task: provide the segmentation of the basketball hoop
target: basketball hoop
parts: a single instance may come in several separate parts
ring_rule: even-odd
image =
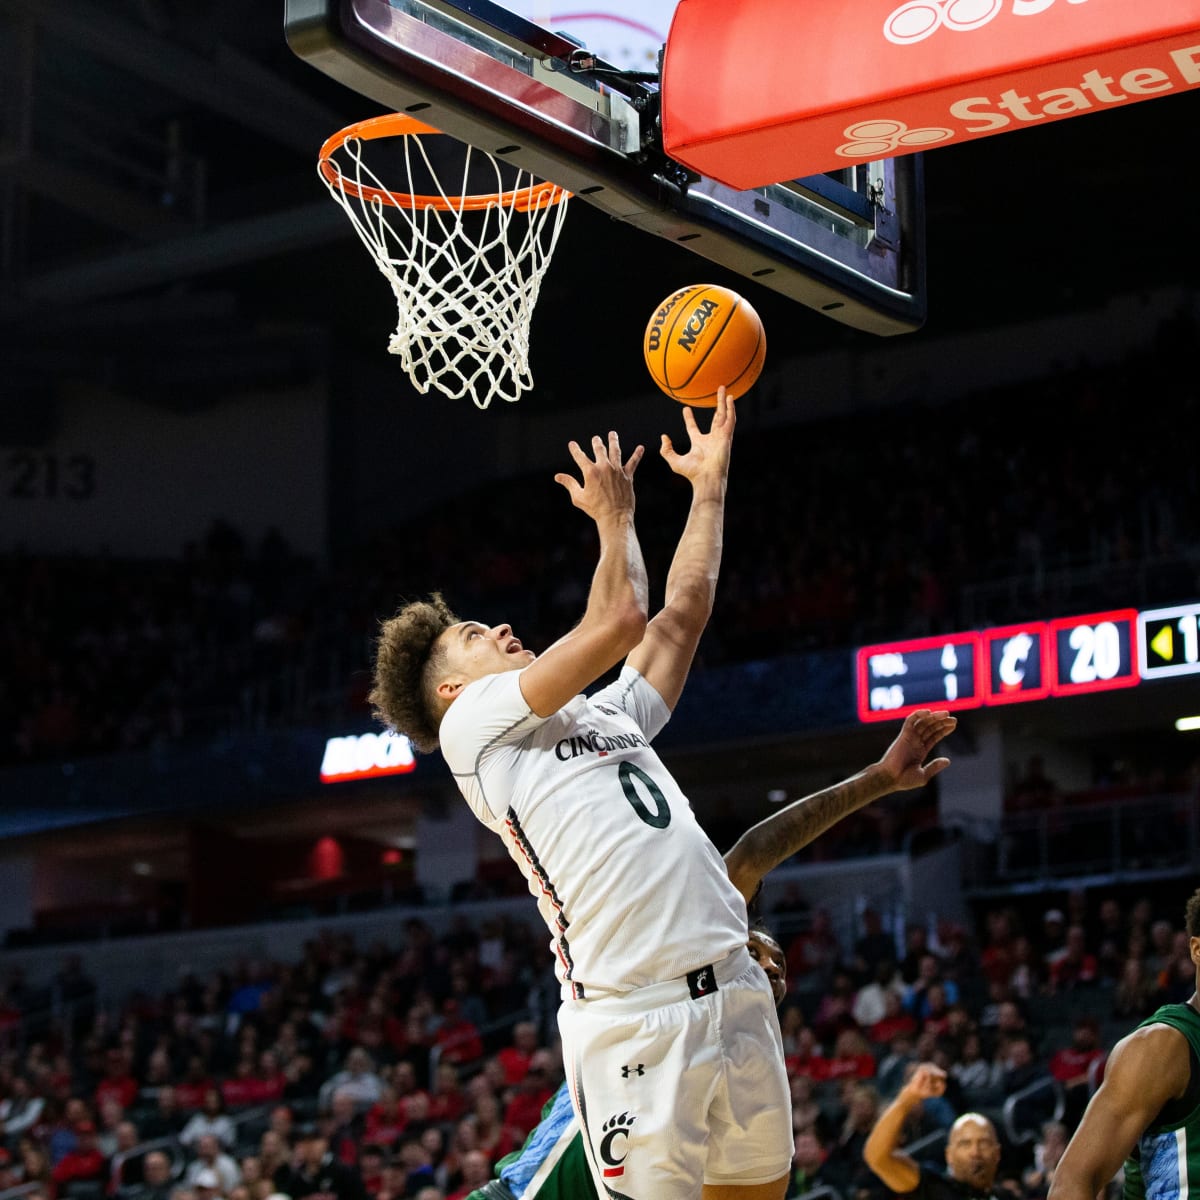
[[[487,408],[494,395],[513,402],[533,386],[528,362],[531,315],[563,223],[569,192],[521,170],[503,165],[510,178],[506,186],[501,162],[492,154],[467,146],[459,195],[451,194],[442,183],[421,138],[441,132],[404,114],[391,114],[352,124],[329,138],[320,149],[319,174],[392,287],[398,309],[398,325],[389,342],[389,352],[399,356],[406,374],[422,395],[432,386],[454,399],[469,394],[478,408]],[[367,143],[384,138],[400,139],[407,190],[388,188],[362,159]],[[468,190],[471,167],[485,170],[489,164],[497,186],[493,192]],[[416,190],[414,170],[427,175],[434,190],[425,194]]]

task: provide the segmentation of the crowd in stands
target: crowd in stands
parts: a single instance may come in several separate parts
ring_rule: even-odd
[[[104,1003],[77,960],[65,967],[49,989],[59,1015],[51,1024],[35,1024],[31,1012],[48,998],[11,973],[0,1009],[11,1017],[0,1026],[0,1188],[24,1187],[29,1200],[302,1200],[319,1193],[343,1200],[460,1200],[488,1178],[497,1160],[521,1144],[563,1076],[554,1023],[558,992],[543,941],[521,923],[458,924],[442,936],[411,920],[399,945],[358,948],[348,936],[321,936],[296,964],[247,962],[207,979],[188,977],[168,993]],[[1000,1187],[1015,1200],[1042,1200],[1069,1132],[1102,1074],[1106,1048],[1159,1003],[1190,997],[1196,972],[1177,922],[1146,899],[1127,902],[1075,892],[1037,919],[1004,906],[982,913],[978,934],[950,922],[910,926],[898,940],[868,908],[853,946],[840,945],[827,914],[788,908],[767,916],[782,931],[789,964],[789,990],[780,1012],[796,1133],[790,1198],[828,1185],[845,1200],[881,1200],[887,1190],[863,1163],[862,1150],[878,1114],[922,1061],[937,1064],[950,1076],[944,1097],[924,1104],[908,1134],[938,1159],[937,1137],[965,1110],[991,1115],[1005,1141]]]
[[[1191,515],[1200,508],[1200,467],[1187,437],[1159,436],[1150,455],[1129,428],[1186,429],[1197,423],[1196,397],[1173,386],[1190,341],[1168,331],[1161,345],[1115,369],[1077,369],[1036,384],[999,388],[933,409],[906,405],[779,432],[744,423],[728,505],[729,530],[716,613],[699,655],[701,666],[1078,610],[1121,596],[1130,603],[1192,599],[1200,588]],[[395,528],[323,569],[291,552],[279,536],[250,547],[238,531],[220,522],[172,562],[45,558],[30,549],[0,555],[0,645],[8,667],[0,675],[0,764],[42,761],[178,741],[222,728],[323,722],[363,708],[372,634],[400,597],[443,585],[459,611],[503,614],[534,647],[559,637],[580,613],[594,564],[593,532],[542,473],[477,489]],[[651,578],[662,583],[682,520],[685,494],[667,472],[644,469],[639,477],[639,525]],[[1068,587],[1055,567],[1086,568]],[[474,536],[481,511],[489,515],[486,543]],[[472,544],[472,570],[464,576],[459,555]],[[1016,580],[1020,585],[980,592],[980,584]]]

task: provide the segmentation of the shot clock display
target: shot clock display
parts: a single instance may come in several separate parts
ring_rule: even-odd
[[[856,651],[855,672],[858,716],[864,722],[896,719],[920,708],[967,709],[1137,686],[1140,681],[1200,672],[1200,603],[1143,611],[1125,609],[863,647]]]

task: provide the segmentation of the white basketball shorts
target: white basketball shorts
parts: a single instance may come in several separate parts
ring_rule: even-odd
[[[559,1014],[565,1069],[591,1170],[600,1194],[615,1200],[698,1200],[702,1184],[753,1185],[771,1182],[788,1174],[792,1153],[791,1105],[778,1021],[767,977],[742,946],[719,963],[690,973],[686,978],[597,999],[564,1001]]]

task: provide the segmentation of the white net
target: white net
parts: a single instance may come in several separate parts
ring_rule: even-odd
[[[455,399],[468,395],[481,410],[497,397],[513,402],[532,387],[529,358],[531,316],[565,216],[569,193],[504,164],[485,152],[466,146],[458,195],[447,192],[421,138],[435,132],[403,116],[365,121],[331,140],[321,152],[320,175],[392,287],[400,318],[388,346],[422,395],[432,387]],[[362,159],[368,142],[384,135],[399,142],[407,189],[386,186]],[[478,195],[479,174],[489,170],[496,184],[493,194]],[[414,178],[428,178],[433,189],[427,194],[415,191]],[[468,194],[468,179],[476,184],[476,194]]]

